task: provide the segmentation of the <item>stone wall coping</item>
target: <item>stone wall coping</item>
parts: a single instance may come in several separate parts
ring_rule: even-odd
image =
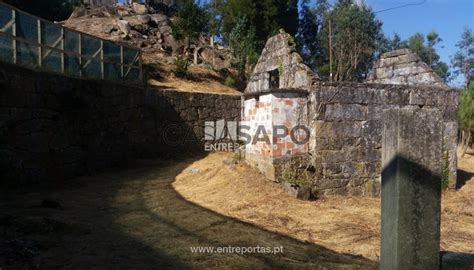
[[[416,85],[394,84],[371,83],[361,82],[315,82],[311,88],[313,89],[319,87],[325,87],[329,86],[338,87],[345,87],[366,88],[377,89],[382,90],[387,88],[401,90],[436,90],[450,92],[457,92],[456,88],[449,88],[431,85]]]
[[[243,93],[243,96],[246,97],[255,97],[269,94],[278,93],[285,93],[298,94],[302,96],[307,96],[309,95],[309,91],[304,89],[290,88],[281,88],[277,89],[267,89],[254,92],[249,92]]]

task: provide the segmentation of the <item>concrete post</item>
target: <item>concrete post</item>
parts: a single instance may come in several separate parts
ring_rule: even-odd
[[[401,270],[420,269],[439,270],[441,191],[443,117],[438,109],[428,109],[416,107],[400,109],[392,109],[385,111],[383,120],[384,124],[382,143],[382,209],[381,256],[380,269],[387,270],[397,269]]]

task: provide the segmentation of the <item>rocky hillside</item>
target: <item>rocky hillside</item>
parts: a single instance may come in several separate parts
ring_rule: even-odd
[[[149,83],[166,88],[189,91],[202,91],[232,93],[236,93],[236,88],[242,87],[237,80],[237,72],[231,68],[230,50],[218,44],[211,45],[209,38],[203,37],[195,44],[191,44],[190,50],[189,61],[193,63],[190,68],[187,80],[177,78],[174,74],[176,63],[176,56],[184,50],[187,42],[175,40],[172,34],[172,26],[173,20],[162,12],[141,4],[134,3],[133,5],[118,5],[114,7],[102,7],[96,8],[78,7],[67,21],[61,22],[64,26],[109,40],[140,48],[143,52],[143,60],[148,72]]]

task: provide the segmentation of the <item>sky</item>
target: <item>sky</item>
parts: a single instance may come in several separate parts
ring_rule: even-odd
[[[394,33],[399,33],[404,40],[418,31],[425,34],[435,30],[443,40],[436,48],[441,57],[441,61],[451,64],[451,58],[458,49],[455,45],[460,39],[464,27],[469,27],[474,28],[474,0],[426,0],[426,2],[420,5],[413,5],[388,11],[380,12],[376,14],[379,20],[383,21],[383,30],[386,35],[392,37]],[[382,10],[407,4],[414,4],[423,2],[423,0],[365,0],[366,4],[372,7],[375,12]],[[453,83],[453,85],[459,85],[463,83],[463,78],[459,77]]]
[[[364,2],[371,7],[376,12],[378,19],[383,22],[383,31],[388,37],[392,37],[397,32],[404,40],[417,32],[425,34],[435,30],[443,40],[436,48],[441,57],[441,61],[451,65],[451,58],[457,50],[456,43],[460,40],[461,34],[465,27],[469,27],[474,28],[474,0],[355,0]],[[457,87],[463,83],[463,78],[460,77],[451,83]],[[382,10],[408,5],[408,6],[386,11]],[[126,0],[119,0],[120,3]],[[334,4],[335,0],[330,1]]]

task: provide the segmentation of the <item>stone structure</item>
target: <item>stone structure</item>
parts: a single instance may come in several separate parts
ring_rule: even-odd
[[[308,66],[305,65],[301,57],[296,51],[296,45],[292,36],[286,33],[281,33],[268,40],[250,78],[245,93],[257,93],[263,91],[267,91],[270,89],[307,89],[317,77]]]
[[[102,81],[90,81],[37,72],[0,62],[0,184],[13,183],[18,185],[37,183],[45,184],[58,183],[68,178],[117,165],[124,164],[134,158],[163,158],[180,155],[184,153],[204,152],[204,122],[222,119],[238,121],[240,117],[240,96],[220,95],[166,91],[156,88],[142,88]]]
[[[261,140],[246,145],[246,159],[261,170],[268,178],[275,179],[274,164],[286,157],[300,156],[307,153],[307,145],[299,145],[293,142],[288,136],[281,138],[275,132],[274,127],[285,127],[289,130],[298,125],[304,125],[307,121],[307,109],[306,102],[309,88],[318,79],[310,68],[303,64],[301,56],[295,51],[294,42],[291,36],[285,33],[281,33],[268,40],[247,87],[245,95],[242,119],[248,123],[250,128],[250,134],[258,134],[260,139],[267,135],[269,140]],[[295,136],[303,136],[301,129]]]
[[[442,87],[447,87],[446,85],[432,69],[427,64],[423,62],[419,56],[407,49],[402,49],[393,51],[382,54],[379,60],[375,65],[367,81],[370,83],[396,84],[409,85],[426,85]]]
[[[321,83],[313,87],[309,98],[311,137],[309,149],[312,154],[311,159],[317,173],[312,176],[313,192],[327,194],[378,195],[380,191],[381,157],[382,147],[381,143],[383,122],[382,116],[384,110],[401,108],[420,107],[439,109],[443,113],[444,133],[444,151],[448,153],[450,174],[449,178],[450,186],[455,188],[457,164],[456,153],[457,131],[457,115],[458,95],[457,91],[444,88],[421,86],[393,85],[353,83]]]
[[[440,234],[441,212],[441,182],[443,153],[442,149],[443,141],[443,118],[439,109],[420,108],[416,106],[399,109],[390,109],[385,111],[383,121],[382,158],[383,168],[382,179],[381,228],[381,255],[380,268],[397,270],[424,269],[440,269]]]
[[[268,134],[272,134],[275,125],[282,123],[287,126],[306,124],[311,131],[310,139],[307,145],[294,145],[273,140],[268,143],[262,141],[246,146],[246,159],[265,174],[268,178],[285,183],[299,192],[292,192],[303,198],[310,192],[314,195],[323,194],[343,194],[376,196],[380,195],[381,160],[382,116],[384,110],[393,108],[422,107],[437,109],[443,113],[444,135],[443,151],[448,154],[449,172],[449,185],[455,188],[457,163],[456,158],[457,124],[457,113],[458,97],[457,92],[435,82],[428,85],[419,84],[417,78],[422,72],[405,76],[406,81],[415,85],[398,84],[364,83],[324,83],[317,80],[292,47],[291,38],[285,34],[279,34],[268,41],[244,94],[245,98],[242,118],[252,127],[263,125]],[[406,58],[420,59],[406,51],[384,54],[387,59],[397,54],[396,59],[402,61]],[[397,62],[390,60],[397,69],[402,67]],[[381,62],[385,65],[386,61],[381,61],[376,66],[376,71]],[[418,60],[412,62],[423,66]]]

